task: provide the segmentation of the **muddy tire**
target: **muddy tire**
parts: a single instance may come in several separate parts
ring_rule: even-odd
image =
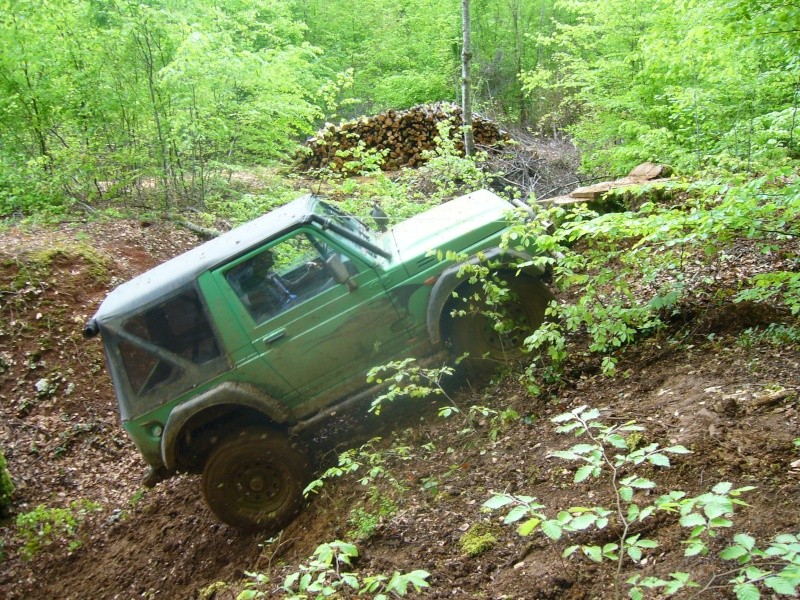
[[[288,523],[300,510],[303,498],[302,491],[307,482],[309,474],[306,455],[293,447],[285,435],[266,428],[247,428],[236,434],[230,435],[213,449],[207,459],[203,471],[202,486],[205,499],[214,514],[222,521],[238,529],[247,531],[260,530],[277,531]]]
[[[462,298],[470,298],[476,294],[482,298],[483,291],[480,285],[464,285],[457,290],[459,299],[449,305],[449,309],[466,310],[468,314],[453,317],[448,326],[448,341],[454,356],[469,355],[465,362],[466,369],[477,375],[490,375],[506,362],[516,360],[524,356],[523,341],[543,323],[547,306],[554,296],[542,281],[534,278],[509,276],[507,280],[510,297],[497,311],[503,314],[503,321],[507,326],[507,331],[500,333],[495,328],[496,320],[479,311],[489,308],[481,301],[463,302]]]

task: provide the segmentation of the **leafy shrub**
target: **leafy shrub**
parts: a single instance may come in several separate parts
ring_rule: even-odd
[[[386,481],[395,489],[400,492],[404,489],[394,476],[387,470],[386,465],[387,456],[392,455],[404,460],[410,458],[410,448],[403,446],[396,446],[390,450],[380,450],[375,447],[381,441],[381,437],[376,437],[364,444],[358,449],[350,449],[340,453],[337,465],[329,468],[317,479],[309,483],[304,490],[304,496],[308,496],[312,493],[318,493],[323,488],[325,480],[341,477],[350,474],[358,474],[360,484],[364,486],[374,486],[377,481]],[[369,467],[366,473],[361,471],[362,467]]]
[[[791,217],[800,211],[800,182],[789,169],[779,168],[757,179],[727,178],[675,184],[672,192],[685,198],[679,203],[646,202],[635,210],[601,215],[580,206],[567,210],[556,208],[541,213],[537,219],[512,225],[505,242],[529,246],[543,263],[550,263],[556,285],[575,296],[574,302],[551,304],[547,312],[550,319],[524,342],[538,365],[550,367],[550,378],[557,379],[566,356],[569,337],[586,339],[586,352],[602,356],[602,371],[612,376],[616,371],[617,351],[636,339],[660,331],[692,301],[749,301],[785,306],[793,314],[800,314],[800,279],[795,271],[784,270],[759,274],[718,291],[716,280],[702,277],[704,263],[728,261],[727,251],[737,240],[748,240],[757,252],[775,253],[782,243],[800,235],[796,220]]]
[[[298,570],[287,575],[279,590],[285,594],[284,598],[295,599],[338,597],[348,589],[360,596],[368,596],[376,600],[386,600],[390,597],[405,597],[411,587],[416,593],[429,586],[427,580],[430,575],[427,571],[417,570],[403,574],[395,572],[390,576],[381,574],[364,576],[352,570],[353,562],[358,556],[358,548],[352,544],[337,540],[332,542],[320,544],[316,549],[307,564],[300,565]],[[264,573],[246,572],[251,581],[247,583],[247,588],[237,596],[237,600],[251,600],[268,597],[262,589],[270,580]]]
[[[0,449],[0,519],[8,516],[10,506],[11,506],[12,497],[15,487],[8,471],[5,457],[1,447]]]
[[[660,546],[657,540],[632,531],[647,531],[646,521],[658,512],[672,514],[689,533],[683,541],[685,557],[707,556],[710,552],[710,540],[734,525],[732,519],[736,506],[746,505],[739,497],[755,488],[748,486],[736,489],[728,482],[719,482],[709,491],[693,497],[682,491],[672,490],[657,497],[652,495],[657,483],[635,472],[640,468],[670,467],[669,454],[683,454],[689,451],[681,446],[660,447],[657,443],[643,444],[642,428],[633,421],[609,426],[600,421],[600,410],[582,406],[553,418],[557,431],[585,439],[566,450],[553,452],[551,456],[578,463],[573,479],[576,484],[593,479],[607,483],[614,499],[611,506],[575,506],[553,512],[533,497],[498,492],[484,503],[485,510],[507,510],[502,523],[516,524],[519,535],[527,536],[540,532],[555,543],[572,535],[581,535],[581,543],[568,545],[562,550],[562,559],[571,556],[579,551],[594,562],[616,562],[615,597],[621,598],[623,583],[629,585],[628,596],[636,600],[643,599],[643,589],[656,589],[661,595],[671,595],[688,588],[701,586],[688,572],[673,572],[667,580],[654,576],[644,577],[635,573],[623,581],[623,565],[638,566],[648,552]],[[740,599],[758,599],[762,586],[781,595],[796,595],[800,580],[800,538],[792,534],[780,534],[764,549],[757,548],[755,537],[737,532],[729,545],[718,555],[724,560],[737,562],[738,566],[722,574],[713,576],[706,589],[719,577],[729,577],[727,584]],[[586,531],[607,529],[615,533],[602,535],[603,542],[599,544],[587,543]]]
[[[32,215],[55,216],[63,214],[68,206],[66,199],[54,182],[54,177],[45,170],[46,159],[31,159],[26,161],[20,157],[11,157],[0,153],[0,216],[27,217]]]
[[[29,560],[44,547],[58,542],[65,543],[71,552],[81,547],[84,542],[77,536],[77,531],[80,524],[89,512],[99,510],[99,504],[86,500],[71,502],[69,508],[49,508],[44,505],[39,505],[32,511],[18,515],[16,520],[17,532],[23,541],[21,554],[24,559]]]
[[[372,487],[364,506],[358,506],[351,510],[347,523],[353,527],[347,533],[347,538],[359,541],[368,540],[375,532],[383,519],[389,518],[397,512],[399,505],[388,495],[381,494],[376,487]]]

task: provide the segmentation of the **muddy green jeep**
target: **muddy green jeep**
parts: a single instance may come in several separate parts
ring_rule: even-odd
[[[367,372],[374,366],[405,357],[441,361],[444,355],[469,353],[470,368],[479,369],[518,354],[519,339],[541,323],[551,295],[540,279],[543,270],[531,265],[529,255],[520,250],[500,250],[500,241],[513,206],[486,190],[445,203],[380,233],[315,197],[306,196],[197,247],[121,285],[108,296],[84,329],[87,337],[101,333],[124,425],[151,469],[144,482],[151,485],[177,471],[202,472],[203,494],[214,513],[224,522],[242,529],[282,527],[297,512],[309,474],[307,454],[296,441],[298,431],[324,428],[331,415],[376,393],[367,385]],[[523,325],[513,334],[497,334],[493,322],[478,312],[456,317],[455,308],[464,313],[463,299],[482,290],[460,273],[462,265],[431,250],[458,252],[470,263],[491,265],[511,289],[509,311]]]

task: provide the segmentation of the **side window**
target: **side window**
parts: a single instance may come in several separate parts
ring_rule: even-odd
[[[311,298],[336,285],[327,261],[336,253],[323,240],[306,232],[299,232],[295,235],[266,249],[225,271],[225,278],[255,322],[259,323]]]
[[[219,345],[199,298],[196,290],[190,289],[182,292],[163,303],[137,314],[125,321],[123,328],[127,333],[196,365],[203,365],[220,357]],[[119,346],[125,368],[132,388],[137,394],[142,395],[163,384],[180,381],[184,374],[183,370],[176,364],[163,358],[132,342],[123,339]]]

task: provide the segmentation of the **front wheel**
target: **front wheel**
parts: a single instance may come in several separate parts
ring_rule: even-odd
[[[523,343],[544,321],[547,306],[554,296],[541,280],[525,277],[512,277],[507,282],[508,297],[502,303],[494,304],[486,301],[483,287],[467,283],[457,289],[458,296],[448,306],[449,310],[460,314],[452,317],[448,327],[451,349],[457,356],[468,354],[467,367],[481,375],[488,375],[505,362],[518,359],[524,354]]]
[[[278,432],[263,428],[245,428],[240,432],[222,440],[209,456],[204,467],[202,485],[205,499],[214,514],[222,521],[240,530],[258,530],[267,529],[276,531],[286,525],[298,512],[302,503],[302,491],[308,477],[307,459],[304,454],[293,447],[286,436]]]

